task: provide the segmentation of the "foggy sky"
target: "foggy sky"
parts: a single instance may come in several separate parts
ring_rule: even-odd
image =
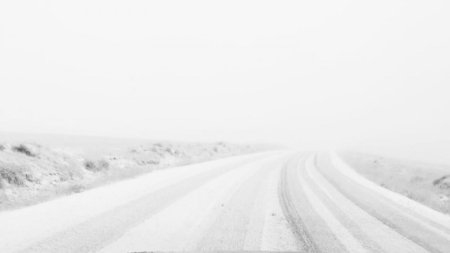
[[[0,131],[59,133],[184,140],[276,141],[292,144],[327,144],[348,143],[366,140],[450,140],[450,3],[446,1],[185,1],[91,1],[0,1]]]

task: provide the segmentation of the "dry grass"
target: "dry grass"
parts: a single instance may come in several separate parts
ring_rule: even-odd
[[[201,144],[189,143],[180,143],[159,142],[118,148],[112,148],[104,152],[69,152],[65,149],[56,149],[34,144],[25,143],[1,145],[0,156],[0,209],[13,208],[36,203],[64,195],[81,192],[94,187],[147,173],[159,169],[215,159],[228,156],[252,152],[256,150],[251,147],[221,143],[205,143]]]
[[[13,151],[24,154],[31,157],[36,157],[37,155],[37,154],[31,151],[30,147],[24,144],[19,144],[21,145],[13,146],[12,149]]]

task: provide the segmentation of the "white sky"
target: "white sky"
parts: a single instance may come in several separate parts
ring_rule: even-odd
[[[278,141],[291,144],[316,143],[320,144],[396,138],[424,140],[450,139],[450,1],[360,1],[111,1],[0,1],[0,131],[62,133],[164,139],[254,141]]]

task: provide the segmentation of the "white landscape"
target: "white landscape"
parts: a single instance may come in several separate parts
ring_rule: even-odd
[[[243,0],[214,1],[208,0],[132,1],[118,0],[0,1],[0,253],[125,253],[180,252],[429,253],[450,253],[450,2],[446,0],[419,1],[411,0],[368,1],[348,0],[299,1]]]
[[[251,251],[328,252],[444,252],[450,245],[450,217],[445,214],[372,182],[360,175],[337,154],[333,152],[318,153],[302,152],[280,149],[255,152],[221,159],[173,168],[158,169],[141,175],[122,179],[78,192],[71,192],[35,205],[0,212],[0,252],[135,252],[158,251]],[[2,178],[2,194],[18,188],[23,190],[16,192],[30,191],[31,182],[15,185]],[[15,199],[6,197],[1,204]],[[100,174],[107,180],[109,174]],[[122,170],[113,166],[110,170]]]
[[[77,136],[27,135],[21,137],[13,134],[3,134],[3,138],[11,140],[11,142],[0,143],[0,201],[0,210],[21,207],[60,196],[80,192],[101,185],[137,176],[157,170],[206,161],[239,154],[244,154],[262,150],[264,146],[257,147],[219,142],[215,143],[183,143],[129,140],[113,139]],[[38,143],[32,139],[37,139],[50,144],[46,146]]]

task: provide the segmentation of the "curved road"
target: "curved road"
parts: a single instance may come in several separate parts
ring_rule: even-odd
[[[334,153],[312,154],[279,151],[254,154],[159,171],[137,178],[113,184],[27,208],[0,213],[0,252],[128,252],[173,251],[261,251],[306,252],[450,252],[450,217],[380,187],[360,176]]]

